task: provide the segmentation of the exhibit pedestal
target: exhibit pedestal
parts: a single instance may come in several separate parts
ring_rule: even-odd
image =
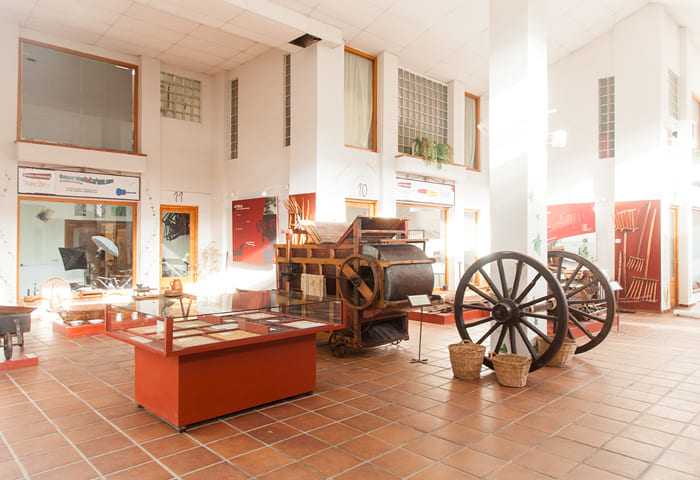
[[[316,371],[316,348],[315,333],[290,338],[272,339],[264,342],[190,354],[167,356],[141,348],[135,348],[135,399],[138,404],[183,431],[187,425],[312,391],[315,387]]]

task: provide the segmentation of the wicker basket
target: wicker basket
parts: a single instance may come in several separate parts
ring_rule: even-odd
[[[567,337],[565,337],[564,342],[557,353],[550,361],[546,363],[546,366],[561,368],[566,367],[574,355],[577,347],[577,344],[575,340]],[[538,337],[537,341],[538,345],[538,352],[544,352],[548,345],[542,338]],[[554,337],[550,335],[549,338],[551,339]]]
[[[531,358],[515,354],[498,354],[490,356],[492,361],[498,382],[503,386],[514,387],[525,387],[531,363]]]
[[[485,350],[485,346],[480,345],[464,339],[461,343],[448,345],[449,350],[450,360],[454,377],[462,379],[475,379],[480,377],[480,373],[484,357]]]

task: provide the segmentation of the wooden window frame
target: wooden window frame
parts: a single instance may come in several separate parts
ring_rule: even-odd
[[[373,76],[372,84],[373,96],[372,103],[373,107],[372,120],[372,148],[366,148],[346,144],[343,146],[350,148],[367,151],[377,152],[377,57],[365,53],[347,46],[343,47],[345,51],[368,59],[372,61],[373,69],[372,68]]]
[[[470,168],[466,166],[466,151],[465,154],[465,168],[470,171],[481,172],[480,155],[480,148],[481,142],[480,137],[481,133],[478,127],[480,123],[480,97],[467,92],[465,92],[465,97],[471,98],[475,100],[475,117],[476,115],[475,124],[476,135],[475,140],[475,168]]]
[[[369,207],[370,212],[369,216],[373,217],[377,215],[377,200],[370,200],[350,198],[345,198],[345,207],[365,208]]]
[[[17,249],[16,272],[16,291],[17,299],[20,300],[19,284],[20,250],[21,246],[20,241],[20,204],[22,200],[35,201],[73,203],[80,203],[99,204],[123,206],[132,206],[132,224],[133,232],[131,245],[133,258],[132,265],[132,281],[134,285],[136,284],[138,260],[137,249],[138,244],[137,240],[138,236],[138,202],[122,202],[104,199],[93,199],[65,197],[41,196],[17,195],[17,237],[16,241]]]
[[[139,66],[99,56],[86,53],[20,37],[18,44],[18,74],[17,141],[22,142],[63,147],[76,148],[87,150],[110,152],[125,154],[140,155],[140,146],[139,125],[138,121],[139,115],[139,85],[140,79]],[[134,69],[134,91],[133,95],[134,107],[133,123],[134,127],[134,147],[133,151],[128,151],[96,148],[77,145],[58,144],[52,142],[36,140],[28,140],[22,139],[22,113],[21,109],[22,103],[22,47],[24,43],[27,43],[55,50],[109,63],[120,66]]]
[[[697,120],[695,127],[695,142],[692,148],[700,149],[700,96],[696,95],[695,93],[691,93],[692,100],[697,104],[699,114],[697,119],[691,119],[693,120]]]
[[[199,207],[195,206],[160,204],[158,221],[159,235],[158,234],[159,241],[159,286],[167,290],[171,281],[175,279],[180,279],[184,285],[192,284],[196,284],[198,277],[198,227]],[[162,233],[162,220],[164,212],[179,213],[187,213],[191,215],[190,220],[190,274],[186,277],[163,277],[162,274],[162,246],[163,242]]]

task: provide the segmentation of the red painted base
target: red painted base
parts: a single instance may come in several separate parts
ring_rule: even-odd
[[[68,338],[83,336],[87,336],[105,333],[105,322],[96,325],[86,324],[79,326],[71,326],[61,321],[53,322],[52,331],[58,333]]]
[[[423,322],[427,323],[443,325],[455,324],[454,316],[454,312],[442,313],[433,313],[423,312]],[[468,312],[463,312],[463,318],[466,320],[472,320],[481,318],[485,318],[489,314],[485,312],[473,310]],[[420,311],[409,311],[409,320],[420,321],[421,316]]]
[[[5,360],[3,356],[1,361],[0,359],[0,371],[4,371],[11,370],[33,366],[38,366],[38,357],[33,354],[26,354],[20,351],[18,347],[15,347],[13,353],[11,360]]]
[[[166,357],[142,348],[135,348],[135,399],[137,403],[173,425],[181,427],[245,409],[313,391],[315,387],[316,371],[316,342],[314,334],[193,354]]]

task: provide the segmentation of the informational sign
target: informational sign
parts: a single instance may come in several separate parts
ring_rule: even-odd
[[[243,262],[263,264],[274,264],[274,250],[273,246],[276,240],[277,224],[277,197],[262,197],[251,199],[243,199],[234,201],[232,205],[232,258],[234,262]]]
[[[437,183],[400,177],[396,177],[396,200],[400,202],[416,203],[445,206],[454,206],[455,202],[455,185]]]
[[[18,167],[18,194],[38,194],[75,197],[126,200],[138,201],[140,197],[140,177],[91,173],[23,167]]]
[[[419,295],[408,295],[407,297],[411,306],[413,307],[422,306],[427,306],[431,304],[429,297],[425,294]]]
[[[547,241],[551,242],[562,239],[595,232],[595,215],[593,203],[578,203],[576,204],[560,204],[547,206]]]

